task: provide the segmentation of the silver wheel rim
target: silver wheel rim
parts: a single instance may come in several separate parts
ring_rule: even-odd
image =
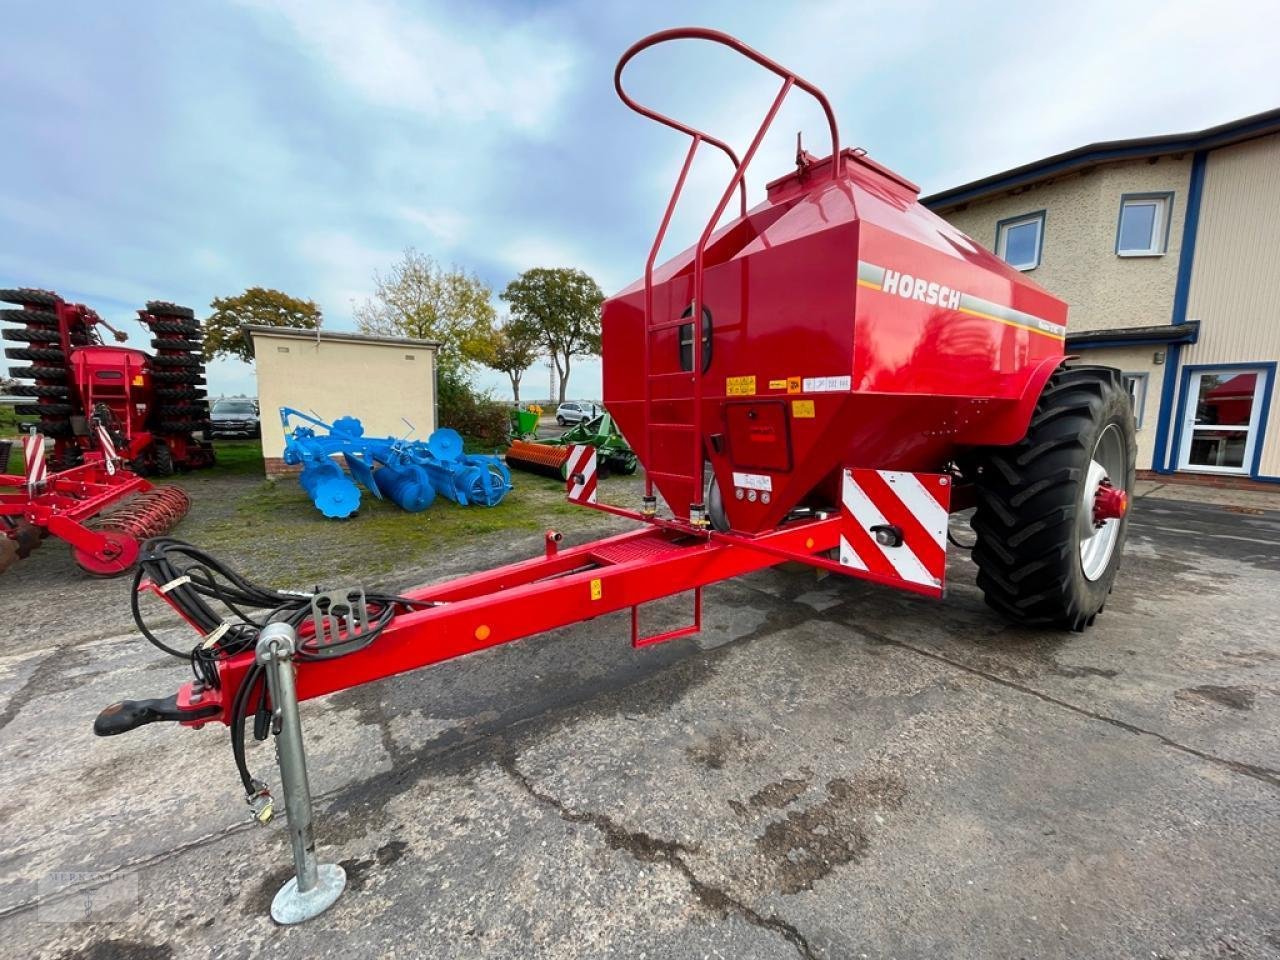
[[[1119,538],[1121,518],[1106,519],[1100,527],[1094,524],[1094,503],[1099,489],[1105,481],[1122,489],[1127,473],[1126,453],[1121,432],[1115,424],[1108,424],[1099,437],[1089,463],[1083,488],[1079,519],[1081,565],[1084,576],[1091,581],[1097,581],[1107,569]]]

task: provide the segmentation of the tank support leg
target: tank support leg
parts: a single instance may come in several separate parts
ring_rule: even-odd
[[[296,632],[291,625],[273,622],[262,629],[256,649],[256,659],[265,667],[272,706],[278,760],[284,794],[286,815],[296,875],[285,883],[273,899],[270,916],[279,924],[296,924],[319,915],[338,899],[346,885],[345,870],[338,864],[319,864],[316,858],[311,794],[308,780],[292,658],[296,649]]]

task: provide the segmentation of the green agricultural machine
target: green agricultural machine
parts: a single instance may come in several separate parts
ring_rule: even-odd
[[[624,475],[634,474],[638,466],[638,458],[617,427],[612,417],[606,412],[590,420],[578,424],[557,438],[542,440],[515,439],[505,455],[509,467],[565,480],[570,448],[576,445],[588,445],[596,448],[598,462],[605,471]]]

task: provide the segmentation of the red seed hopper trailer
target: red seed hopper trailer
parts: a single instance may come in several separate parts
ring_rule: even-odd
[[[1081,630],[1093,622],[1108,596],[1121,555],[1135,450],[1133,417],[1117,371],[1063,364],[1067,306],[920,205],[915,185],[856,150],[842,149],[833,110],[816,86],[725,34],[692,27],[650,35],[623,54],[614,77],[618,94],[630,108],[689,137],[689,147],[640,279],[604,304],[604,398],[646,470],[645,496],[638,508],[599,503],[592,448],[570,451],[569,499],[636,520],[635,531],[564,550],[549,532],[543,556],[391,597],[353,587],[311,595],[261,589],[191,545],[164,539],[146,544],[134,588],[163,596],[203,635],[194,651],[169,650],[194,665],[197,677],[166,699],[113,704],[98,717],[96,732],[110,736],[156,720],[230,725],[237,766],[255,816],[268,820],[273,801],[244,763],[243,739],[250,715],[260,738],[275,730],[298,875],[278,895],[272,914],[287,923],[323,910],[343,888],[340,868],[316,864],[297,702],[608,613],[631,610],[631,642],[637,647],[684,637],[700,629],[701,589],[719,581],[789,559],[935,598],[944,592],[948,513],[973,505],[979,583],[992,607],[1018,622]],[[711,41],[738,52],[779,77],[779,92],[741,159],[726,143],[636,102],[622,85],[623,69],[635,55],[664,41]],[[827,119],[831,153],[821,159],[799,150],[794,169],[768,184],[765,200],[748,210],[744,175],[784,99],[795,90],[816,99]],[[718,204],[694,245],[660,265],[657,258],[694,157],[706,145],[726,155],[731,172]],[[685,591],[694,601],[688,625],[650,636],[640,628],[640,606]]]

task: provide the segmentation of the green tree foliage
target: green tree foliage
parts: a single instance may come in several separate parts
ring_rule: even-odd
[[[321,310],[314,301],[296,298],[277,290],[251,286],[238,296],[215,298],[210,305],[213,312],[204,322],[204,356],[207,361],[219,356],[234,356],[246,361],[251,359],[251,345],[241,332],[241,325],[248,324],[309,329],[319,328],[322,322]]]
[[[364,333],[440,341],[436,365],[441,375],[464,371],[473,363],[482,361],[490,347],[495,312],[492,305],[492,290],[478,278],[456,267],[445,269],[432,258],[410,247],[387,274],[374,273],[375,296],[354,309],[357,327]]]
[[[506,444],[510,430],[509,407],[474,389],[461,371],[440,371],[437,380],[439,417],[441,426],[451,427],[483,447],[495,449]]]
[[[582,270],[563,268],[535,268],[526,271],[509,283],[500,297],[510,305],[512,317],[536,330],[544,348],[551,356],[558,373],[560,403],[566,399],[572,357],[600,354],[600,310],[603,294],[596,282]]]
[[[537,328],[527,322],[509,317],[502,325],[494,328],[482,362],[492,369],[505,373],[510,379],[515,403],[520,403],[520,385],[525,371],[536,362],[543,347],[543,341]]]

